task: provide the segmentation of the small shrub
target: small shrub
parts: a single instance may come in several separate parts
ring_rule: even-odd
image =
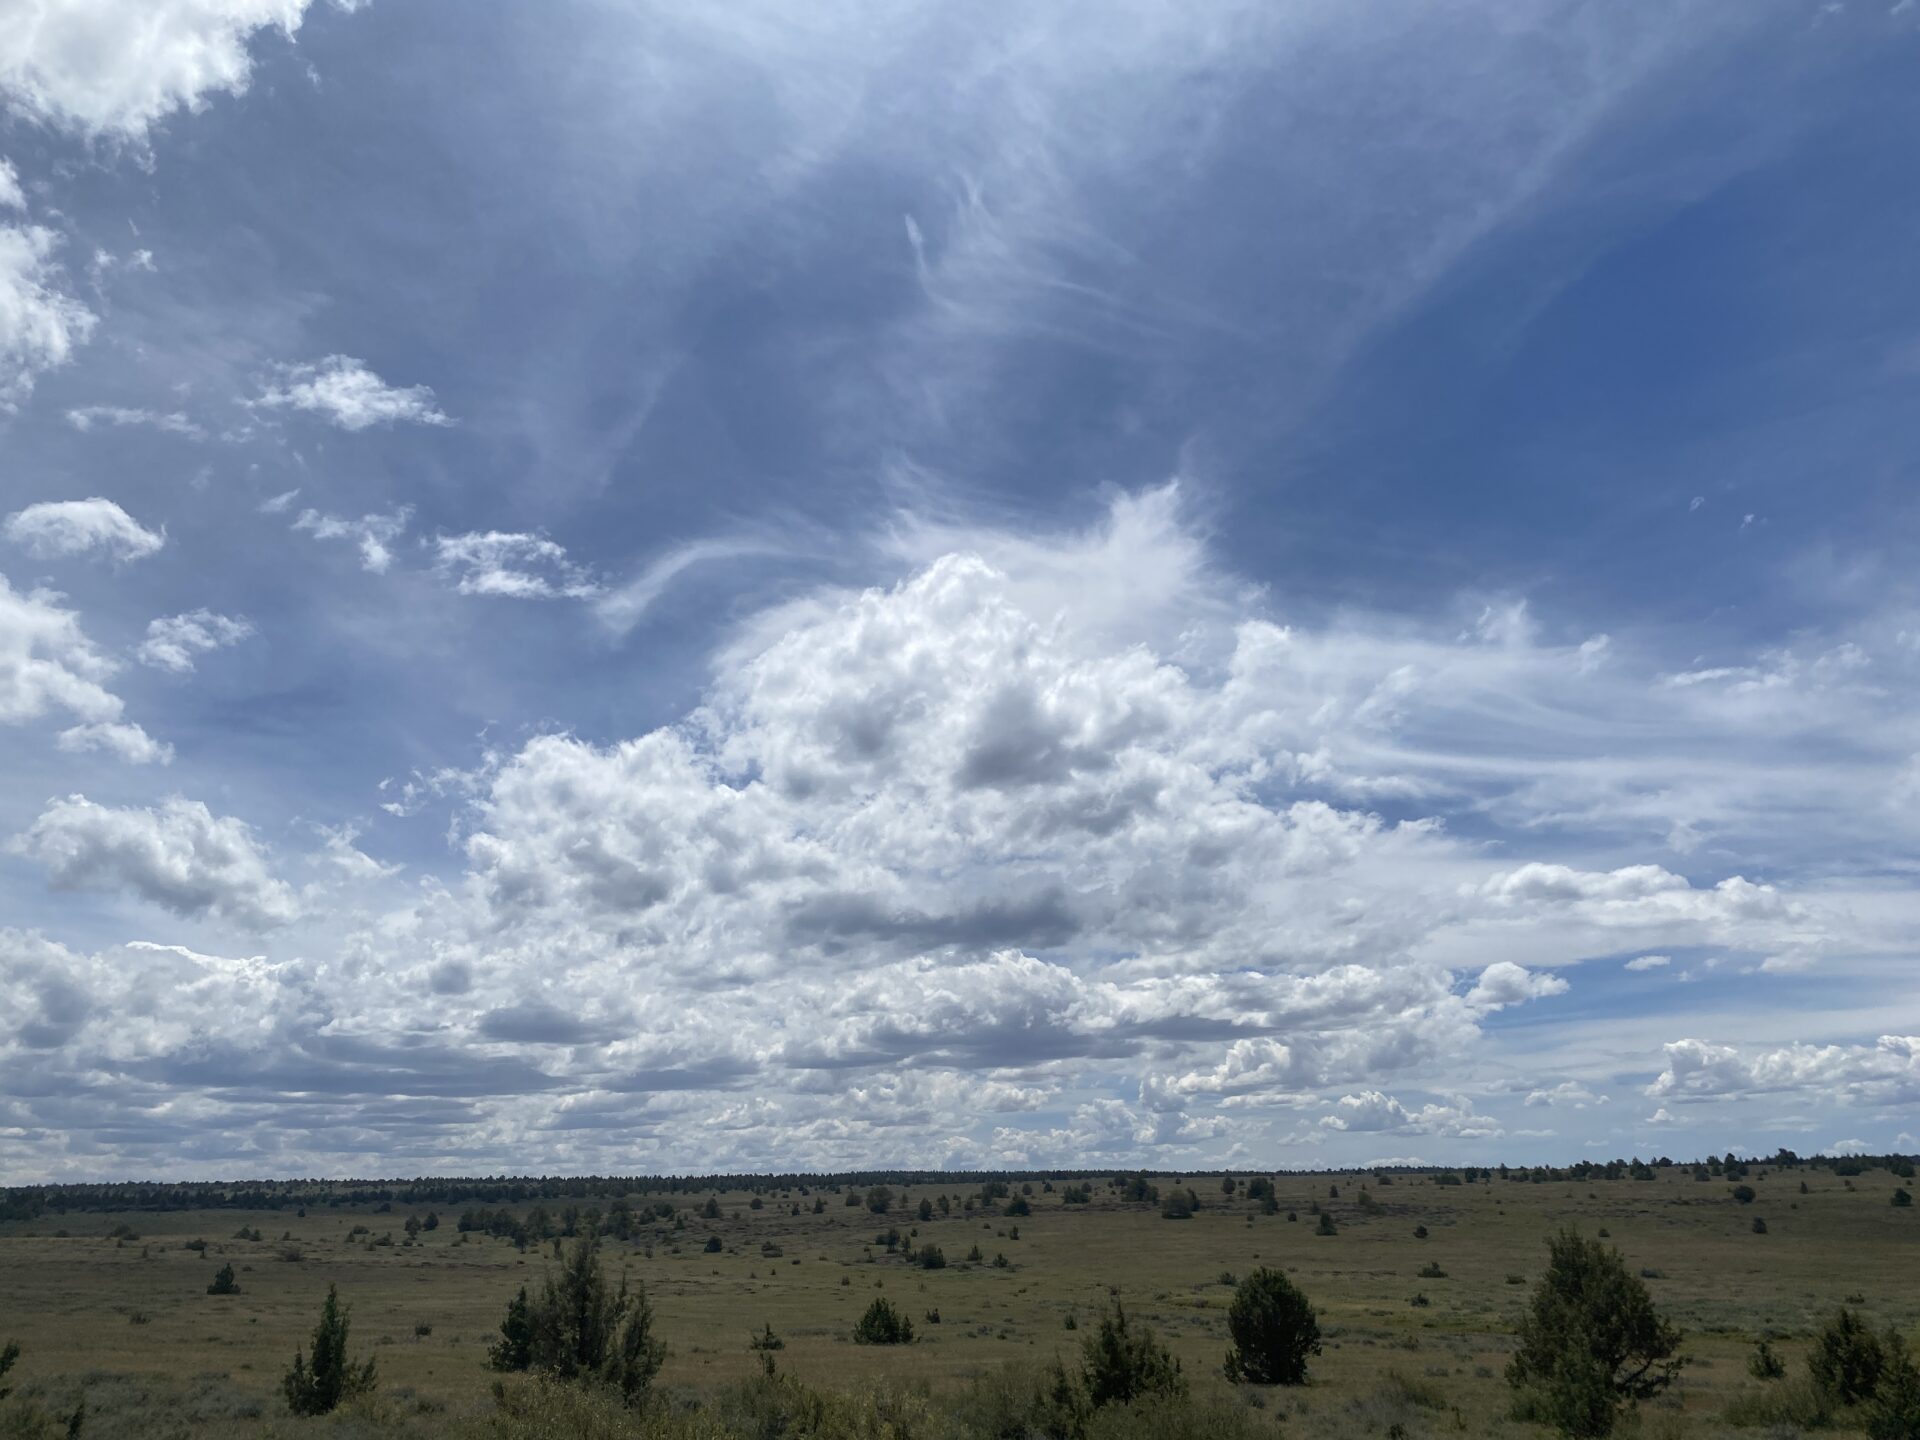
[[[776,1351],[784,1348],[784,1340],[773,1331],[770,1322],[766,1322],[763,1332],[750,1337],[749,1348],[756,1351]]]
[[[1903,1187],[1899,1187],[1894,1190],[1891,1199],[1891,1205],[1896,1208],[1910,1208],[1913,1204],[1912,1194]]]
[[[1902,1337],[1890,1329],[1885,1340],[1885,1360],[1874,1396],[1868,1407],[1865,1428],[1869,1440],[1920,1440],[1920,1371]]]
[[[1752,1220],[1750,1228],[1752,1233],[1761,1235],[1768,1234],[1767,1222],[1762,1217],[1756,1216]]]
[[[1429,1232],[1427,1227],[1423,1224],[1416,1226],[1413,1232],[1414,1238],[1421,1240],[1426,1240],[1429,1236]]]
[[[1429,1262],[1417,1272],[1419,1278],[1447,1278],[1448,1273],[1436,1262]]]
[[[1732,1194],[1735,1201],[1742,1205],[1751,1204],[1757,1197],[1757,1193],[1750,1185],[1743,1184],[1733,1187]]]
[[[1841,1405],[1853,1406],[1873,1397],[1886,1361],[1884,1346],[1854,1311],[1842,1306],[1820,1332],[1808,1357],[1809,1372],[1814,1383]]]
[[[1411,1307],[1418,1308],[1428,1308],[1432,1302],[1424,1293],[1417,1293],[1408,1300]]]
[[[1337,1228],[1330,1212],[1321,1211],[1315,1233],[1319,1236],[1332,1236],[1337,1234]]]
[[[703,1253],[720,1253],[725,1247],[718,1235],[709,1236],[703,1247]]]
[[[913,1328],[910,1320],[903,1315],[884,1297],[876,1297],[855,1325],[852,1337],[855,1343],[865,1345],[889,1345],[910,1343],[913,1338]]]
[[[240,1288],[235,1277],[233,1266],[229,1263],[223,1265],[207,1288],[207,1293],[211,1295],[231,1295],[240,1293]]]
[[[917,1253],[916,1262],[922,1269],[929,1270],[945,1269],[947,1263],[940,1247],[930,1244],[922,1246]]]
[[[1095,1408],[1152,1397],[1184,1398],[1188,1388],[1179,1364],[1151,1327],[1132,1327],[1117,1299],[1112,1310],[1102,1318],[1097,1331],[1084,1340],[1081,1376],[1088,1402]]]
[[[1769,1342],[1764,1338],[1758,1342],[1748,1361],[1748,1371],[1754,1378],[1766,1381],[1776,1381],[1784,1378],[1786,1371],[1785,1362],[1772,1348]]]

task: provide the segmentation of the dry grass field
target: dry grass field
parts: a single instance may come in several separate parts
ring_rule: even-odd
[[[1920,1211],[1889,1204],[1898,1181],[1878,1168],[1846,1180],[1825,1169],[1752,1171],[1753,1202],[1740,1204],[1730,1183],[1672,1167],[1651,1180],[1437,1183],[1431,1174],[1279,1176],[1277,1215],[1221,1190],[1220,1179],[1186,1178],[1203,1203],[1191,1220],[1163,1219],[1158,1205],[1122,1203],[1101,1179],[1091,1204],[1070,1206],[1034,1181],[1030,1216],[962,1208],[974,1184],[912,1185],[885,1218],[851,1206],[835,1188],[718,1195],[720,1219],[700,1219],[683,1194],[684,1228],[653,1221],[608,1254],[645,1285],[670,1355],[661,1381],[682,1403],[759,1371],[748,1336],[768,1324],[784,1339],[780,1370],[826,1388],[923,1384],[937,1398],[998,1367],[1076,1353],[1083,1327],[1114,1297],[1160,1330],[1201,1392],[1218,1390],[1293,1436],[1521,1435],[1501,1376],[1515,1322],[1554,1229],[1569,1223],[1610,1238],[1684,1332],[1691,1362],[1676,1390],[1633,1422],[1645,1435],[1788,1434],[1731,1427],[1728,1404],[1761,1386],[1745,1368],[1755,1340],[1768,1335],[1797,1375],[1815,1321],[1844,1302],[1911,1335],[1920,1319]],[[440,1208],[438,1227],[409,1240],[405,1221],[430,1207],[363,1203],[292,1210],[50,1214],[0,1228],[0,1342],[17,1337],[25,1351],[12,1377],[24,1397],[66,1402],[85,1388],[90,1435],[167,1437],[323,1433],[449,1433],[493,1404],[484,1358],[508,1300],[550,1262],[553,1250],[458,1230],[459,1208]],[[1234,1391],[1220,1375],[1232,1278],[1260,1265],[1283,1267],[1318,1306],[1326,1344],[1307,1388]],[[352,1305],[353,1350],[378,1357],[379,1417],[306,1423],[287,1416],[277,1388],[296,1347],[305,1342],[329,1283]],[[920,1332],[910,1347],[857,1347],[849,1330],[876,1292],[902,1306]],[[891,1226],[912,1244],[940,1246],[946,1269],[912,1267],[876,1241]],[[233,1263],[240,1294],[208,1295],[217,1268]],[[920,1222],[918,1203],[949,1195],[952,1215]],[[1316,1234],[1315,1205],[1334,1214],[1338,1234]]]

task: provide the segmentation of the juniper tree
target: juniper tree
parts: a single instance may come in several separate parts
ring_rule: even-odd
[[[298,1415],[328,1414],[347,1398],[375,1388],[375,1361],[370,1358],[361,1366],[348,1361],[346,1351],[349,1329],[349,1308],[340,1304],[335,1287],[330,1286],[320,1319],[312,1335],[310,1364],[299,1350],[282,1386],[291,1411]]]
[[[1112,1403],[1124,1403],[1147,1397],[1182,1398],[1187,1392],[1187,1383],[1179,1363],[1151,1327],[1132,1328],[1121,1304],[1117,1300],[1111,1312],[1102,1319],[1096,1332],[1084,1340],[1082,1378],[1089,1400],[1095,1408]]]
[[[1685,1360],[1677,1355],[1680,1333],[1657,1313],[1645,1284],[1629,1273],[1618,1250],[1568,1229],[1550,1238],[1548,1267],[1535,1289],[1519,1330],[1519,1347],[1507,1370],[1508,1381],[1518,1392],[1522,1415],[1548,1423],[1568,1436],[1595,1437],[1610,1433],[1622,1405],[1652,1398],[1671,1384]]]
[[[1228,1326],[1233,1342],[1224,1367],[1228,1380],[1258,1384],[1305,1384],[1308,1356],[1322,1353],[1316,1313],[1302,1292],[1280,1270],[1262,1267],[1240,1282],[1229,1310]]]

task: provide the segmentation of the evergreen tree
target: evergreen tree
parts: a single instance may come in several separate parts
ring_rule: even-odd
[[[526,1287],[522,1286],[514,1300],[510,1302],[506,1316],[499,1327],[502,1338],[489,1349],[488,1363],[491,1369],[503,1371],[523,1371],[529,1369],[532,1361],[532,1316]]]
[[[1098,1330],[1084,1341],[1082,1377],[1089,1401],[1095,1408],[1112,1403],[1126,1403],[1144,1397],[1183,1398],[1188,1388],[1179,1363],[1151,1327],[1132,1328],[1118,1300],[1110,1313],[1102,1318]]]
[[[1657,1313],[1644,1283],[1628,1273],[1619,1251],[1568,1229],[1549,1239],[1549,1265],[1535,1289],[1519,1330],[1520,1345],[1507,1371],[1508,1382],[1519,1392],[1523,1416],[1546,1422],[1568,1436],[1593,1437],[1609,1434],[1622,1404],[1649,1399],[1669,1386],[1685,1360],[1676,1356],[1680,1333]]]
[[[1854,1405],[1873,1397],[1886,1361],[1885,1350],[1880,1341],[1854,1311],[1842,1306],[1820,1334],[1808,1359],[1809,1370],[1817,1385],[1841,1404]]]
[[[223,1265],[207,1288],[207,1293],[211,1295],[231,1295],[241,1293],[231,1262]]]
[[[298,1350],[292,1367],[283,1380],[283,1389],[291,1410],[298,1415],[318,1415],[331,1412],[346,1398],[375,1388],[375,1362],[371,1358],[358,1367],[347,1360],[346,1351],[349,1328],[349,1308],[339,1304],[336,1287],[330,1286],[320,1319],[313,1333],[311,1364]]]
[[[1226,1360],[1226,1377],[1236,1382],[1296,1385],[1306,1383],[1308,1356],[1322,1353],[1316,1314],[1304,1295],[1280,1270],[1262,1267],[1240,1282],[1229,1310],[1228,1325],[1233,1343]]]

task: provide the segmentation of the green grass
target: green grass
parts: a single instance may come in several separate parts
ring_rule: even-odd
[[[977,1376],[1075,1354],[1089,1322],[1117,1294],[1133,1315],[1157,1327],[1194,1381],[1197,1397],[1300,1437],[1534,1434],[1509,1420],[1503,1372],[1515,1319],[1542,1260],[1546,1234],[1565,1223],[1606,1230],[1685,1335],[1692,1364],[1674,1395],[1635,1422],[1642,1435],[1763,1434],[1792,1422],[1745,1372],[1753,1341],[1769,1335],[1797,1378],[1814,1323],[1852,1293],[1875,1327],[1920,1321],[1920,1212],[1889,1205],[1894,1179],[1878,1170],[1844,1183],[1825,1171],[1754,1171],[1752,1206],[1675,1168],[1650,1181],[1441,1185],[1403,1174],[1359,1209],[1360,1175],[1280,1177],[1278,1215],[1194,1181],[1204,1205],[1191,1220],[1166,1221],[1155,1204],[1120,1205],[1100,1182],[1091,1205],[1067,1206],[1035,1185],[1031,1215],[962,1214],[966,1186],[907,1186],[908,1203],[883,1220],[828,1194],[825,1213],[795,1215],[771,1194],[756,1212],[744,1191],[722,1195],[720,1220],[654,1225],[606,1253],[645,1284],[670,1354],[661,1382],[684,1406],[760,1373],[750,1338],[769,1324],[785,1343],[777,1358],[781,1375],[851,1395],[889,1386],[946,1403],[971,1392]],[[551,1253],[456,1231],[458,1208],[439,1207],[442,1226],[406,1244],[407,1208],[347,1205],[310,1210],[68,1214],[0,1227],[0,1340],[20,1338],[19,1399],[89,1396],[89,1435],[448,1434],[494,1410],[484,1358],[508,1299],[543,1272]],[[1220,1275],[1282,1266],[1319,1309],[1326,1348],[1303,1391],[1237,1391],[1220,1378],[1229,1291]],[[382,1391],[358,1433],[342,1417],[315,1425],[286,1418],[278,1384],[332,1282],[352,1306],[353,1350],[377,1357]],[[878,1293],[914,1320],[916,1343],[892,1348],[853,1345],[853,1323]],[[889,1224],[945,1251],[947,1268],[927,1271],[872,1243]],[[954,1216],[919,1223],[912,1207],[943,1192],[953,1196]],[[210,1297],[208,1281],[231,1261],[242,1293]],[[1307,1208],[1316,1200],[1338,1219],[1337,1235],[1317,1236]],[[1769,1234],[1751,1233],[1752,1215],[1766,1215]],[[243,1226],[260,1231],[261,1242],[232,1238]],[[987,1264],[960,1260],[977,1243]]]

